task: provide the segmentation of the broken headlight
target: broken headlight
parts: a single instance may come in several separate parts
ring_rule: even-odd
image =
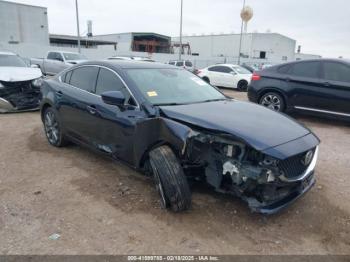
[[[41,86],[43,82],[43,78],[41,77],[37,79],[35,79],[31,82],[34,87],[41,87]]]

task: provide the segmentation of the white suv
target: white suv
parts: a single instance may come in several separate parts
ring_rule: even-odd
[[[197,75],[212,85],[217,86],[229,88],[234,88],[244,92],[247,88],[251,80],[252,73],[246,69],[240,66],[231,64],[218,64],[216,65],[210,66],[204,69],[198,70]]]
[[[192,62],[188,60],[178,61],[177,61],[172,60],[167,63],[168,64],[173,65],[179,67],[181,67],[188,70],[189,71],[193,72],[194,71],[194,67]]]

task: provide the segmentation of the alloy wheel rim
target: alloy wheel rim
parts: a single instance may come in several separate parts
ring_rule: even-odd
[[[261,104],[266,107],[271,109],[275,111],[280,111],[281,109],[281,102],[279,98],[275,95],[270,94],[270,95],[265,96],[262,100]]]
[[[54,114],[52,114],[54,113],[50,111],[45,114],[45,129],[46,135],[48,139],[51,144],[56,144],[59,140],[59,130],[58,123]]]

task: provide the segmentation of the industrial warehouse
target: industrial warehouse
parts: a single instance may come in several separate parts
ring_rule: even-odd
[[[0,0],[0,261],[40,262],[79,261],[269,261],[341,262],[350,260],[350,153],[350,66],[349,3],[339,0],[302,1],[256,0],[147,0],[119,1],[93,0]]]

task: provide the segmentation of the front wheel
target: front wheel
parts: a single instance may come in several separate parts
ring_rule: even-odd
[[[284,99],[278,94],[274,92],[270,92],[263,95],[258,103],[266,107],[278,112],[282,112],[285,110],[285,106]]]
[[[178,212],[186,210],[191,207],[191,194],[187,179],[179,162],[177,158],[169,146],[162,146],[157,148],[150,152],[149,157],[151,167],[156,187],[157,190],[160,196],[162,208],[171,208],[174,212]]]
[[[50,107],[45,110],[43,117],[44,128],[47,139],[50,144],[56,147],[62,147],[66,145],[68,143],[63,134],[61,129],[61,125],[58,118],[57,113],[53,108]]]

